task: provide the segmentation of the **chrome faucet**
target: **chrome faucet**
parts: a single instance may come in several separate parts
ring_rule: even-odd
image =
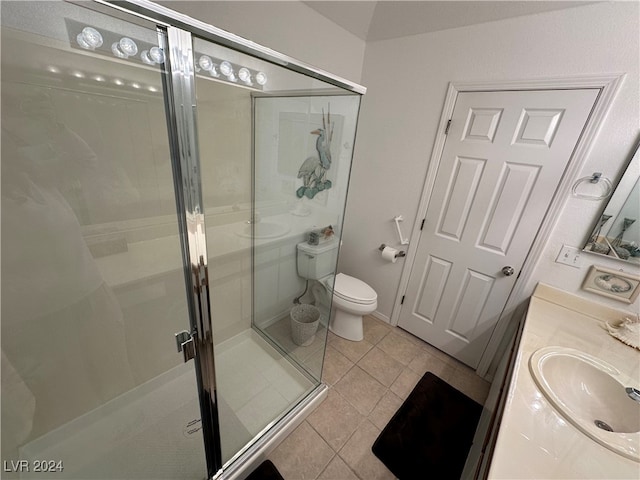
[[[632,387],[626,387],[625,390],[628,396],[633,400],[640,403],[640,390],[637,389]]]

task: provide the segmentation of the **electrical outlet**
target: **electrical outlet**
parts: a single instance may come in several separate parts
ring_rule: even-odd
[[[555,261],[556,263],[560,263],[571,266],[577,268],[581,268],[581,250],[575,247],[564,245],[563,246]]]

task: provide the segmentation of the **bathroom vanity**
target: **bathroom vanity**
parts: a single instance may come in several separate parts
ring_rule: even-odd
[[[622,422],[627,424],[627,433],[600,431],[589,422],[579,429],[569,419],[556,408],[536,382],[533,374],[542,359],[569,352],[552,370],[566,372],[566,383],[589,388],[589,380],[576,379],[581,375],[589,375],[591,371],[608,381],[613,378],[622,384],[619,392],[613,382],[612,394],[607,399],[623,394],[626,386],[638,388],[640,384],[640,351],[626,345],[609,335],[603,326],[604,321],[612,321],[634,315],[627,311],[618,310],[575,296],[540,283],[530,301],[528,311],[514,342],[512,351],[507,350],[488,399],[465,471],[465,478],[515,479],[566,479],[570,478],[591,479],[638,478],[640,474],[640,434],[635,426],[640,420],[640,404],[633,406],[633,400],[622,398],[623,406],[632,408]],[[611,375],[595,370],[577,368],[585,358],[587,363],[594,359],[612,366]],[[626,448],[626,457],[603,444],[616,442]],[[555,388],[563,388],[562,377]],[[588,414],[578,411],[578,416]]]

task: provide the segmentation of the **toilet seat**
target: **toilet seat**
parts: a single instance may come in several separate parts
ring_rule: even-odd
[[[328,289],[332,289],[335,296],[345,301],[361,305],[371,305],[377,302],[377,294],[371,287],[364,282],[358,279],[339,272],[335,277],[335,281],[333,275],[328,276],[324,282]]]

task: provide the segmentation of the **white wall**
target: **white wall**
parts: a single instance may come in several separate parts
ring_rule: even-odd
[[[580,177],[598,171],[613,179],[618,177],[638,137],[639,5],[631,2],[605,2],[586,6],[391,40],[368,43],[361,82],[369,88],[363,101],[350,188],[340,269],[369,283],[378,293],[378,312],[384,316],[391,316],[404,261],[393,264],[382,261],[377,248],[382,242],[398,247],[393,217],[400,214],[405,215],[404,234],[408,236],[416,218],[419,201],[448,85],[452,81],[476,81],[530,79],[551,76],[627,72],[627,77],[590,152]],[[625,264],[590,255],[584,255],[585,265],[581,270],[554,262],[562,244],[581,245],[602,207],[601,203],[569,198],[533,274],[529,290],[538,282],[544,282],[585,297],[621,308],[624,304],[581,291],[580,286],[590,263],[620,268]],[[639,272],[637,267],[624,267],[631,272]],[[639,309],[636,301],[629,309]]]
[[[329,20],[301,2],[293,1],[159,1],[160,4],[280,52],[296,59],[354,82],[359,83],[361,75],[365,48],[365,42]]]
[[[638,134],[638,5],[633,2],[609,2],[379,42],[365,43],[300,2],[216,2],[164,1],[164,5],[366,86],[369,90],[363,101],[353,168],[340,269],[372,284],[379,294],[378,312],[387,317],[391,316],[404,261],[391,264],[381,261],[377,248],[381,242],[398,246],[392,216],[404,214],[404,235],[408,236],[415,221],[421,192],[448,83],[452,81],[501,80],[618,72],[627,72],[627,77],[580,176],[599,171],[611,178],[617,178]],[[588,202],[569,198],[533,275],[530,290],[539,280],[620,308],[623,304],[583,292],[578,289],[591,263],[635,271],[621,263],[590,255],[583,255],[584,266],[580,269],[561,265],[554,261],[562,244],[579,245],[585,238],[602,206],[599,202]]]

